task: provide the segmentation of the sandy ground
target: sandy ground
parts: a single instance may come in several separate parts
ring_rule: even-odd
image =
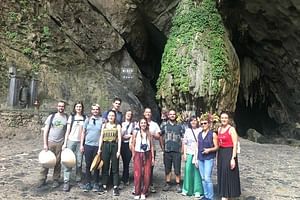
[[[300,199],[300,149],[296,147],[292,147],[283,145],[258,144],[245,140],[241,140],[241,154],[239,155],[240,171],[242,190],[242,195],[239,199],[256,200],[254,199],[275,200],[287,200]],[[25,139],[1,139],[0,144],[0,199],[12,199],[16,200],[25,199],[58,199],[62,200],[66,199],[133,199],[132,191],[133,185],[132,180],[129,186],[120,191],[121,195],[117,197],[112,196],[112,189],[105,194],[100,195],[93,192],[84,193],[73,181],[71,191],[66,193],[62,191],[62,183],[59,188],[51,189],[52,170],[50,171],[48,179],[48,185],[40,189],[36,188],[40,167],[37,157],[42,148],[41,135],[28,137]],[[164,168],[162,162],[162,154],[159,154],[154,174],[157,193],[152,194],[146,199],[195,199],[192,197],[185,197],[175,192],[175,185],[170,192],[163,192],[162,188],[164,184]],[[214,172],[214,184],[216,184],[215,170]],[[122,170],[122,164],[120,160],[120,173]],[[184,169],[184,163],[181,168]]]

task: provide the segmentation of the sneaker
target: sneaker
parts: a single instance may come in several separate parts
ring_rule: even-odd
[[[103,185],[103,192],[106,192],[104,193],[108,192],[107,189],[107,185]]]
[[[91,183],[86,183],[83,189],[84,192],[87,192],[92,190],[92,186]]]
[[[187,196],[187,193],[185,192],[180,193],[184,196]]]
[[[145,198],[147,197],[143,194],[142,193],[140,199],[143,200],[147,199]]]
[[[136,200],[140,199],[140,196],[136,195],[135,197],[134,195],[134,199]]]
[[[40,180],[37,184],[37,188],[40,188],[46,185],[46,180]]]
[[[121,190],[125,188],[125,186],[124,182],[121,182],[119,186],[119,190]]]
[[[114,187],[113,190],[113,196],[119,196],[120,195],[118,187]]]
[[[63,190],[64,192],[68,192],[70,190],[70,186],[69,182],[65,182],[63,186]]]
[[[92,191],[95,192],[99,192],[100,188],[98,183],[94,183],[93,186]]]
[[[162,190],[165,191],[169,191],[171,187],[172,186],[168,183],[166,183],[163,188]]]
[[[176,188],[177,193],[181,193],[182,191],[181,185],[179,183],[178,185],[177,183]]]
[[[135,195],[135,187],[133,187],[132,194]]]
[[[58,185],[60,185],[58,181],[54,180],[52,184],[52,188],[56,188],[60,186]]]
[[[156,193],[156,191],[154,185],[152,185],[154,184],[150,185],[150,192],[152,193]]]

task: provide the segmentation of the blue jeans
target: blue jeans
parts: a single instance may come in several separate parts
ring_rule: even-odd
[[[74,141],[68,140],[67,143],[67,148],[71,149],[74,153],[76,157],[76,169],[75,167],[76,173],[76,181],[80,181],[81,179],[81,174],[82,168],[81,170],[82,164],[82,153],[80,151],[80,142],[78,141]],[[69,168],[64,166],[64,182],[68,182],[70,181],[71,173],[72,168]]]
[[[199,166],[199,171],[202,179],[202,183],[204,191],[204,196],[207,198],[212,200],[214,195],[213,189],[212,176],[212,171],[214,163],[214,159],[209,159],[211,160],[198,160]]]

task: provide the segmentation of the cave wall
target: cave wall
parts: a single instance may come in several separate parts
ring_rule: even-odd
[[[243,114],[248,116],[243,118],[257,118],[262,121],[256,125],[251,125],[246,122],[245,126],[254,128],[260,126],[259,124],[264,123],[264,116],[268,116],[268,120],[275,122],[261,130],[266,134],[277,134],[287,137],[300,138],[299,126],[300,116],[300,69],[299,65],[300,51],[300,2],[292,0],[282,1],[275,0],[267,1],[254,0],[250,1],[238,0],[233,1],[225,0],[220,2],[220,8],[224,21],[231,31],[231,37],[240,59],[241,63],[241,82],[238,103],[245,112],[239,113],[239,117],[243,117]],[[263,114],[261,115],[257,111],[261,106]]]
[[[110,101],[116,96],[122,97],[123,103],[122,110],[124,111],[130,108],[138,113],[142,112],[142,106],[148,106],[159,112],[155,100],[155,89],[153,85],[156,81],[158,75],[149,73],[152,69],[157,68],[156,72],[160,70],[159,57],[156,53],[162,51],[163,45],[152,45],[153,39],[150,35],[157,34],[163,39],[169,28],[170,17],[178,1],[124,1],[120,2],[112,1],[87,0],[83,1],[76,0],[68,1],[44,0],[33,2],[26,0],[14,2],[5,0],[1,2],[0,23],[0,64],[1,70],[0,77],[1,81],[0,102],[2,107],[6,107],[6,101],[8,93],[8,65],[16,65],[18,75],[28,77],[37,76],[39,80],[39,89],[38,98],[42,104],[41,109],[52,108],[55,102],[62,99],[71,104],[78,100],[83,100],[86,104],[99,103],[104,110],[111,106]]]

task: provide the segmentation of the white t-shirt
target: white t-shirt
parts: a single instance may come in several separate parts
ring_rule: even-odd
[[[150,121],[149,126],[149,132],[150,132],[152,136],[159,134],[160,136],[161,131],[159,126],[156,122],[152,121]],[[154,150],[156,150],[160,148],[159,140],[153,137],[153,140]]]
[[[126,122],[128,121],[122,123],[122,128],[121,130],[122,136],[128,135],[132,135],[135,125],[135,122]],[[126,139],[128,140],[123,140],[124,143],[128,143],[130,139]]]
[[[195,138],[194,136],[191,128],[187,128],[189,129],[186,129],[183,140],[184,145],[186,145],[186,153],[189,154],[193,155],[195,152],[196,148],[198,148],[198,136],[202,129],[200,128],[195,129],[193,130],[195,135]]]
[[[74,120],[71,131],[70,132],[68,139],[72,141],[80,141],[80,129],[84,124],[84,117],[82,116],[75,115],[74,118]],[[72,118],[72,116],[69,116],[68,121],[68,122],[66,123],[71,124]]]
[[[141,134],[139,130],[137,133],[136,131],[136,138],[135,147],[134,147],[136,152],[145,152],[150,151],[150,138],[146,137],[145,138],[141,138]],[[144,144],[148,145],[147,146],[147,149],[145,150],[141,149],[141,145]]]

